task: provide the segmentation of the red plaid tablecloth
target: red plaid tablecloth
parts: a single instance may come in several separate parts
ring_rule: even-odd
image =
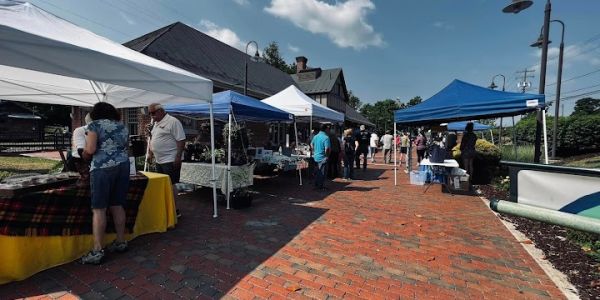
[[[89,187],[78,187],[74,185],[38,192],[30,193],[22,196],[10,198],[0,198],[0,235],[19,236],[63,236],[92,234],[92,214]],[[135,224],[139,206],[142,200],[148,181],[146,176],[139,174],[130,178],[129,189],[126,202],[126,230],[131,233]],[[112,219],[107,208],[107,232],[115,232]]]

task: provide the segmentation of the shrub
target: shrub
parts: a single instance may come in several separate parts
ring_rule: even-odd
[[[501,159],[501,153],[499,148],[490,142],[482,139],[477,139],[475,147],[476,151],[479,158],[487,160],[491,160],[496,161]],[[453,159],[454,158],[458,160],[461,157],[460,144],[459,142],[452,150]]]

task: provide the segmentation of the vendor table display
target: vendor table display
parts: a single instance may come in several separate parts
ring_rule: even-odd
[[[40,271],[75,260],[91,249],[93,244],[92,227],[92,216],[89,197],[90,189],[71,185],[9,198],[0,198],[0,243],[2,250],[0,257],[0,284],[16,280],[22,280]],[[130,189],[127,197],[126,218],[127,239],[132,239],[143,234],[165,231],[176,224],[175,208],[170,179],[167,175],[152,173],[142,173],[142,175],[131,176]],[[107,220],[106,244],[115,239],[114,229],[111,228],[112,221]]]
[[[424,191],[424,194],[434,182],[434,180],[438,175],[444,177],[448,174],[448,170],[454,168],[458,168],[459,166],[458,162],[453,159],[445,159],[443,163],[436,163],[430,162],[428,158],[421,160],[420,165],[425,166],[431,167],[433,177],[430,182]],[[446,181],[443,177],[441,182],[442,186],[446,186]]]
[[[297,157],[293,157],[277,154],[270,155],[264,156],[260,159],[257,160],[262,163],[278,166],[277,167],[278,169],[284,171],[302,169],[306,167],[306,163],[301,158]]]
[[[181,167],[180,182],[193,184],[205,187],[212,187],[211,178],[212,165],[207,163],[183,162]],[[231,179],[230,192],[236,189],[253,185],[253,176],[255,164],[246,164],[248,165],[236,166],[231,166]],[[217,164],[215,167],[215,177],[217,186],[223,194],[227,192],[227,165],[223,164]]]

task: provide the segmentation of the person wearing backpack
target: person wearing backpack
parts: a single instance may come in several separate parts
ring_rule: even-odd
[[[354,179],[354,169],[353,165],[355,161],[355,155],[359,145],[358,141],[354,138],[353,133],[353,129],[350,128],[345,130],[342,143],[343,153],[343,161],[344,165],[343,170],[343,180],[348,181]]]

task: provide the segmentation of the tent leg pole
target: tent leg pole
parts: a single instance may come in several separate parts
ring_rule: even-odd
[[[394,126],[393,130],[394,130],[393,138],[394,148],[393,146],[394,156],[394,184],[396,187],[397,183],[397,152],[396,133],[396,129],[397,125],[396,122],[394,122]]]
[[[512,116],[512,129],[513,145],[513,149],[515,160],[517,160],[517,156],[516,141],[516,132],[514,116]]]
[[[232,187],[231,178],[231,153],[232,145],[231,147],[232,119],[232,109],[230,106],[230,112],[228,116],[228,155],[227,176],[227,205],[226,209],[230,210],[230,203],[231,185]]]
[[[492,129],[490,129],[491,138],[492,142],[492,144],[495,144],[493,133]]]
[[[213,206],[214,204],[213,213],[213,218],[218,217],[217,210],[217,198],[216,185],[216,181],[215,174],[216,176],[215,157],[214,127],[213,104],[212,100],[209,103],[210,126],[211,138],[211,160],[212,168],[211,177],[213,192]]]
[[[543,116],[543,130],[544,148],[544,152],[545,164],[548,164],[548,147],[547,138],[546,113],[546,109],[544,108],[542,112],[543,113],[542,118]]]
[[[498,144],[501,151],[502,149],[502,135],[503,123],[503,119],[501,116],[500,120],[499,133],[499,140]]]
[[[298,143],[299,145],[298,137],[298,133],[296,120],[294,120],[294,124],[295,140],[295,150],[298,149]],[[299,176],[299,185],[302,186],[302,175],[301,168],[298,168]]]

